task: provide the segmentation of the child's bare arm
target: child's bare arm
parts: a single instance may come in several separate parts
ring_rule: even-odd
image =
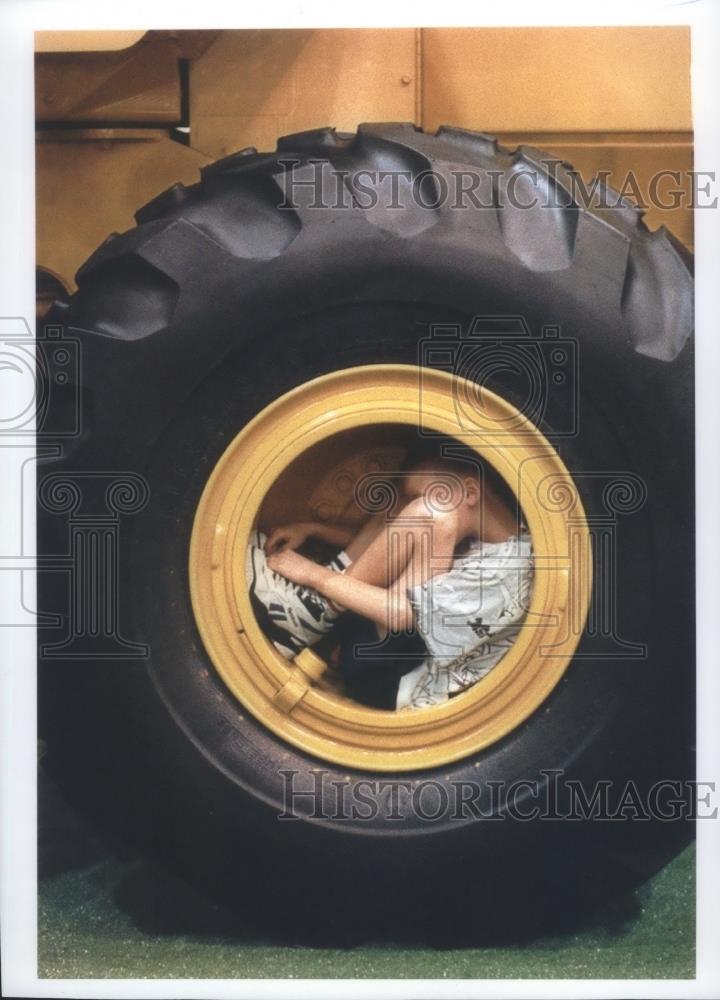
[[[343,547],[347,546],[353,538],[356,529],[340,525],[325,525],[312,522],[297,522],[276,528],[270,533],[266,543],[266,550],[269,554],[288,549],[295,550],[310,537],[318,538],[332,545]]]

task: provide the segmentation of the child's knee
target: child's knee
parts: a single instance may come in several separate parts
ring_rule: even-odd
[[[441,510],[432,512],[432,527],[433,537],[446,542],[453,544],[458,541],[459,527],[459,519],[457,511],[453,510],[443,511]]]
[[[395,523],[397,527],[404,527],[409,535],[413,538],[416,544],[423,538],[429,535],[432,539],[433,548],[438,547],[452,549],[459,540],[459,519],[456,510],[439,510],[428,507],[422,498],[418,498],[407,504],[402,510]]]
[[[421,496],[412,499],[401,506],[397,513],[396,518],[399,521],[412,519],[416,519],[420,517],[427,519],[433,517],[434,512],[426,503],[423,497]]]

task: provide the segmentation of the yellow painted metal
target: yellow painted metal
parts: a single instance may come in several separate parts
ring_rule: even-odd
[[[279,398],[254,418],[230,444],[209,478],[196,513],[190,548],[189,575],[194,614],[208,655],[229,689],[254,716],[285,741],[324,760],[361,769],[398,772],[436,766],[464,758],[505,736],[537,709],[558,682],[571,661],[585,623],[591,594],[592,563],[588,528],[578,492],[564,464],[542,433],[503,398],[449,374],[405,365],[374,365],[342,370],[311,381]],[[385,712],[364,707],[315,682],[322,673],[322,661],[311,652],[288,664],[262,632],[252,612],[245,576],[245,553],[250,535],[267,492],[289,463],[311,446],[344,430],[378,424],[395,424],[462,438],[499,472],[517,494],[533,539],[536,569],[530,609],[517,642],[487,677],[447,703],[418,711]]]
[[[35,33],[35,52],[44,52],[117,51],[130,47],[140,40],[146,34],[144,30],[111,31],[105,30],[82,30],[78,31],[59,30],[55,31],[39,31]]]
[[[690,90],[690,29],[686,26],[597,26],[589,27],[456,28],[422,29],[423,100],[422,123],[430,131],[445,123],[493,133],[511,131],[591,131],[596,133],[646,131],[688,131],[692,129]]]
[[[224,31],[210,47],[190,64],[190,110],[191,142],[195,148],[215,158],[252,144],[260,149],[274,149],[277,136],[331,124],[340,130],[354,131],[359,121],[417,121],[419,114],[417,87],[419,68],[417,64],[416,29],[327,29],[323,30],[254,30]]]
[[[152,41],[143,39],[129,48],[117,51],[83,52],[68,51],[39,53],[36,57],[35,72],[35,113],[37,121],[87,124],[93,122],[167,125],[179,122],[181,114],[181,95],[178,65],[179,51],[177,43],[169,37]]]

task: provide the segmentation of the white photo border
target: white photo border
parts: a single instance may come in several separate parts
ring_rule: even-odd
[[[605,2],[601,7],[573,2],[493,4],[432,3],[422,0],[410,5],[370,0],[362,5],[341,5],[335,0],[278,0],[273,4],[243,6],[215,0],[181,7],[170,0],[103,5],[86,0],[4,0],[0,9],[0,131],[5,145],[0,210],[4,233],[0,248],[0,316],[34,318],[35,207],[34,170],[33,39],[34,30],[190,28],[602,25],[651,25],[690,24],[692,33],[692,83],[696,170],[716,170],[720,164],[720,5],[713,0],[694,2]],[[68,997],[358,997],[718,997],[720,987],[720,824],[716,819],[697,823],[698,878],[697,971],[696,980],[188,980],[50,980],[37,978],[36,811],[36,690],[35,637],[33,628],[0,628],[0,683],[2,831],[0,863],[3,996]],[[709,782],[720,778],[720,672],[716,668],[720,638],[720,530],[716,504],[720,491],[720,429],[717,375],[720,371],[719,301],[720,211],[695,210],[695,233],[697,377],[696,388],[697,448],[697,544],[698,778]],[[14,550],[5,544],[20,533],[34,545],[34,488],[28,479],[22,524],[13,515],[7,492],[17,471],[16,458],[0,448],[0,554]],[[8,573],[0,573],[0,615],[13,599]]]

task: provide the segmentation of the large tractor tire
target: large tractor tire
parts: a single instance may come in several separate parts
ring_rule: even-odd
[[[430,136],[410,125],[365,125],[353,136],[325,129],[282,138],[273,154],[244,150],[208,167],[193,187],[174,186],[138,211],[136,228],[108,238],[79,271],[77,292],[45,319],[79,345],[82,431],[40,469],[41,552],[61,556],[89,525],[104,529],[118,575],[101,584],[109,605],[104,625],[83,628],[76,608],[91,554],[65,590],[53,572],[42,583],[43,611],[69,614],[74,623],[61,643],[50,628],[41,637],[41,718],[49,766],[71,796],[97,818],[241,913],[244,922],[301,940],[397,937],[465,942],[524,935],[568,924],[604,897],[634,887],[665,863],[692,835],[687,809],[693,766],[692,552],[692,282],[687,254],[666,230],[648,231],[635,207],[600,185],[595,204],[583,204],[572,169],[528,148],[508,152],[486,136],[445,127]],[[437,752],[406,742],[396,752],[350,732],[313,741],[286,703],[286,726],[233,685],[204,616],[214,614],[193,575],[191,543],[214,486],[232,463],[237,436],[281,417],[295,401],[328,411],[362,380],[360,399],[385,385],[400,398],[403,379],[423,371],[478,384],[527,418],[571,476],[594,559],[589,617],[544,691],[485,738],[485,720]],[[589,801],[600,788],[613,819],[577,815],[577,788]],[[243,445],[248,480],[271,433]],[[251,657],[253,638],[238,624],[238,657]],[[466,364],[465,345],[482,353]],[[245,490],[241,462],[234,484]]]

